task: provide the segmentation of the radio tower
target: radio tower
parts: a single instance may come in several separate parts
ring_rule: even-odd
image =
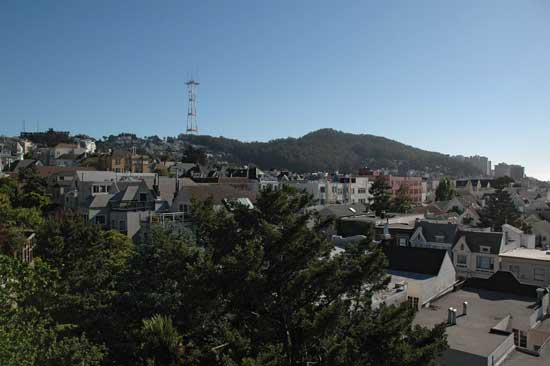
[[[188,105],[187,126],[186,133],[191,134],[198,133],[198,127],[196,117],[196,89],[199,84],[196,80],[190,80],[186,83],[188,90]]]

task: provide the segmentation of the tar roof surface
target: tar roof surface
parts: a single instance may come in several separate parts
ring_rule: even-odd
[[[457,308],[457,324],[447,327],[448,343],[451,349],[488,357],[508,336],[490,333],[490,329],[508,315],[512,316],[512,326],[519,324],[518,328],[529,324],[529,317],[534,311],[534,299],[497,292],[468,288],[448,294],[432,303],[432,307],[422,309],[416,314],[415,323],[432,328],[435,325],[447,321],[448,307]],[[464,301],[468,302],[468,312],[467,316],[461,316]]]
[[[546,366],[550,365],[550,352],[546,352],[543,356],[539,357],[531,355],[515,350],[503,361],[500,366]]]

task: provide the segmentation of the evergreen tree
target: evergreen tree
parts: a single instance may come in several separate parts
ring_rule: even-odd
[[[389,185],[385,176],[379,175],[375,180],[368,192],[373,196],[370,200],[370,208],[375,212],[377,216],[382,216],[384,212],[388,212],[391,207],[391,196],[389,192],[391,188]]]
[[[404,185],[401,185],[396,194],[396,196],[391,202],[391,211],[398,213],[407,213],[411,211],[412,205],[412,201],[410,197],[408,187]]]
[[[436,195],[435,200],[438,201],[446,201],[450,200],[454,197],[456,193],[453,187],[452,181],[447,177],[443,177],[440,181],[436,190]]]
[[[511,198],[509,193],[501,188],[500,188],[495,191],[495,193],[490,195],[487,200],[485,206],[480,213],[480,227],[489,227],[496,231],[501,231],[504,224],[509,224],[518,228],[522,228],[521,214],[515,206]]]

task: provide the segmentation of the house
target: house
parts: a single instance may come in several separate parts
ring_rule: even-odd
[[[144,173],[150,173],[150,165],[151,161],[149,156],[137,154],[134,148],[132,151],[120,150],[116,150],[109,154],[100,156],[98,160],[98,169],[101,170],[119,172]]]
[[[520,283],[530,285],[544,287],[550,286],[550,250],[533,249],[525,248],[520,247],[510,251],[500,254],[501,267],[503,271],[507,271],[513,274],[514,276]]]
[[[535,236],[536,246],[546,247],[550,245],[550,222],[543,220],[538,220],[538,221],[530,223],[532,232]]]
[[[449,291],[452,291],[453,287],[456,282],[456,273],[449,254],[446,250],[426,248],[402,247],[396,247],[384,246],[383,249],[388,261],[388,266],[387,273],[392,276],[390,283],[396,284],[401,283],[406,284],[407,288],[407,299],[413,307],[417,310]]]
[[[246,190],[240,190],[230,185],[217,183],[197,183],[188,178],[185,178],[174,199],[171,206],[171,211],[183,212],[187,214],[191,212],[191,206],[193,201],[203,202],[209,199],[212,199],[215,207],[226,207],[228,201],[243,199],[247,199],[250,204],[256,203],[256,193]]]
[[[469,231],[458,230],[457,235],[457,240],[453,247],[452,251],[454,262],[458,276],[462,278],[468,278],[472,277],[483,278],[488,278],[499,270],[499,256],[502,252],[516,248],[517,246],[512,247],[511,243],[507,248],[503,233],[497,232]]]
[[[28,159],[24,159],[16,162],[16,164],[13,170],[15,173],[19,173],[22,169],[37,167],[39,167],[43,165],[40,160]]]
[[[417,221],[414,232],[410,239],[410,246],[415,247],[441,249],[446,250],[450,252],[455,243],[455,239],[458,231],[458,225],[454,224],[430,222],[431,221]]]
[[[530,362],[537,361],[550,341],[550,325],[547,316],[549,312],[549,296],[547,290],[534,288],[535,295],[522,295],[465,285],[464,288],[441,297],[419,311],[413,323],[430,328],[441,323],[447,323],[446,332],[449,349],[444,351],[440,364],[447,366],[483,366],[500,364],[518,350],[531,355]],[[503,286],[512,279],[503,276],[492,282],[503,282]],[[527,363],[525,365],[534,365],[540,363]],[[487,280],[475,279],[479,282]],[[501,277],[500,273],[493,276]]]
[[[59,143],[53,147],[49,149],[48,165],[58,165],[54,162],[63,155],[68,156],[78,156],[86,153],[86,147],[81,147],[77,144],[63,143]]]

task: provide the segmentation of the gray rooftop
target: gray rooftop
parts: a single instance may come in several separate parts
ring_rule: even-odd
[[[457,308],[457,324],[447,327],[448,343],[451,349],[487,357],[508,337],[504,335],[490,333],[491,328],[511,314],[511,323],[507,328],[524,328],[529,326],[529,317],[534,311],[534,299],[497,292],[467,288],[446,295],[432,303],[430,307],[421,309],[416,315],[415,323],[432,328],[435,325],[447,321],[447,312],[449,307]],[[461,316],[464,301],[468,302],[468,312],[467,316]]]
[[[546,366],[550,365],[550,352],[546,351],[544,355],[539,357],[531,355],[515,350],[505,359],[501,366]]]

